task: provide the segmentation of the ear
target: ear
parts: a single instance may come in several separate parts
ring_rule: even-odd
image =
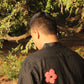
[[[40,34],[39,31],[34,32],[36,33],[36,36],[38,40],[40,38]]]

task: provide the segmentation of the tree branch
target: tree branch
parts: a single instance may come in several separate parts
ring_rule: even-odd
[[[12,37],[7,34],[2,38],[5,40],[12,41],[16,41],[18,43],[19,40],[24,39],[30,36],[30,33],[26,33],[20,36],[16,36]]]
[[[76,27],[71,28],[67,26],[61,26],[57,25],[59,31],[62,31],[68,33],[66,34],[75,33],[79,33],[82,29],[83,28],[78,25],[80,27],[74,26]]]
[[[66,18],[67,21],[71,21],[72,22],[76,20],[79,20],[81,18],[78,16],[73,17],[69,18],[70,17]]]
[[[74,28],[69,28],[66,26],[61,26],[57,25],[58,29],[58,31],[61,31],[66,32],[67,36],[68,35],[72,32],[79,33],[82,29],[82,27]],[[2,38],[5,40],[12,41],[16,41],[18,43],[19,40],[24,39],[30,36],[30,33],[26,33],[20,36],[13,36],[15,37],[10,36],[7,34]]]

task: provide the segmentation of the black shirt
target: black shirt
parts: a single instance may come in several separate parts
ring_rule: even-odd
[[[84,84],[84,59],[81,58],[78,54],[71,50],[63,46],[58,42],[54,42],[56,43],[51,43],[45,44],[43,48],[42,49],[37,51],[31,55],[28,56],[23,63],[19,78],[18,84]]]

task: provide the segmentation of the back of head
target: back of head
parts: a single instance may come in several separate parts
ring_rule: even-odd
[[[53,17],[47,13],[45,12],[39,12],[37,13],[31,18],[30,23],[30,27],[31,31],[33,28],[35,30],[36,29],[43,33],[44,34],[56,34],[57,32],[57,26],[55,21]]]

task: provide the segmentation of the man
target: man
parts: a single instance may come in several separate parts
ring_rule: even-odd
[[[60,44],[57,38],[57,29],[56,24],[53,18],[48,14],[44,12],[38,12],[31,18],[30,25],[30,29],[31,35],[35,44],[39,50],[34,53],[33,54],[28,56],[23,63],[22,68],[21,70],[18,84],[84,84],[84,59],[83,59],[76,53],[65,47]]]

